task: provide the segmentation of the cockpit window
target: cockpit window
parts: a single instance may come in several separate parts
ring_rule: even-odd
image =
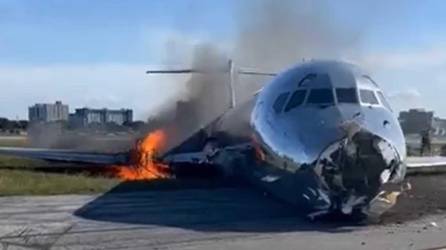
[[[374,105],[379,104],[378,100],[373,91],[369,90],[362,89],[361,88],[360,93],[361,102],[365,104],[369,104]]]
[[[276,99],[273,105],[273,108],[276,113],[280,113],[282,111],[284,104],[285,106],[286,100],[287,100],[290,93],[288,92],[287,92],[279,95]]]
[[[287,112],[290,110],[303,104],[306,94],[306,90],[296,90],[292,95],[284,111]]]
[[[379,97],[382,104],[391,111],[392,111],[392,109],[389,103],[382,92],[380,91],[377,92]]]
[[[358,103],[358,99],[357,95],[356,90],[355,88],[337,88],[336,90],[336,94],[338,102],[339,103]]]
[[[331,88],[325,88],[323,89],[312,89],[310,92],[307,103],[312,104],[333,104],[334,102],[333,92]]]

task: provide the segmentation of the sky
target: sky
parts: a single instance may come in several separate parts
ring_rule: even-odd
[[[261,5],[265,13],[284,10],[273,6],[286,3],[278,0],[265,5],[266,0],[154,0],[148,1],[92,0],[0,0],[0,117],[27,119],[27,107],[35,103],[62,101],[70,105],[70,111],[80,107],[103,108],[130,108],[134,110],[136,119],[144,120],[158,111],[162,107],[181,97],[185,87],[177,82],[184,82],[187,77],[157,76],[146,75],[145,71],[150,68],[181,67],[190,63],[195,45],[203,43],[211,44],[243,63],[254,63],[243,58],[250,45],[241,46],[240,37],[245,37],[252,24],[257,22],[267,27],[270,18],[263,22],[258,21]],[[302,0],[295,4],[286,4],[303,9],[296,12],[296,25],[307,17],[311,21],[299,27],[299,32],[292,35],[330,40],[313,46],[304,43],[301,48],[310,48],[300,54],[296,53],[295,62],[301,61],[303,56],[317,58],[322,55],[313,51],[323,51],[336,59],[354,62],[367,69],[385,91],[397,111],[414,107],[434,110],[438,116],[446,117],[444,94],[446,90],[446,25],[446,2],[429,0],[423,1],[410,0],[380,1],[329,0],[312,1]],[[267,40],[262,45],[274,48],[274,53],[286,53],[287,49]],[[330,42],[334,35],[341,45],[331,47]],[[281,65],[287,65],[292,63],[288,57]],[[331,36],[320,36],[328,32]],[[288,38],[284,36],[285,40],[296,41]],[[340,51],[332,54],[330,50]]]

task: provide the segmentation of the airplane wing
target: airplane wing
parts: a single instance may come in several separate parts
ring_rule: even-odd
[[[124,153],[106,153],[86,152],[71,150],[57,149],[35,148],[0,147],[0,155],[5,155],[22,157],[54,161],[85,163],[104,165],[123,164],[128,162],[128,156]],[[438,156],[432,156],[430,157],[408,157],[406,161],[407,169],[407,174],[419,174],[446,173],[446,157]],[[199,152],[177,153],[166,155],[163,159],[166,163],[175,165],[182,164],[194,165],[195,164],[207,164],[209,160],[214,155],[208,155],[204,152]],[[232,152],[242,152],[252,147],[249,143],[246,143],[219,149],[219,152],[231,153]]]
[[[434,173],[446,173],[446,157],[440,156],[429,156],[425,157],[408,157],[406,162],[407,168],[407,173],[409,174]]]
[[[122,153],[118,154],[97,153],[91,152],[84,152],[72,150],[53,149],[39,148],[28,148],[6,147],[0,147],[0,155],[5,155],[22,157],[54,161],[85,163],[104,165],[121,164],[127,162],[127,155]]]

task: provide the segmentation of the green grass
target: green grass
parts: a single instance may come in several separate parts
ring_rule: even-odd
[[[0,156],[0,196],[15,195],[44,195],[67,194],[85,194],[105,192],[112,188],[120,182],[118,179],[104,177],[97,173],[94,175],[90,172],[77,168],[73,168],[73,164],[50,163],[41,160],[37,160],[13,157]],[[51,168],[57,165],[57,168]]]
[[[7,156],[0,155],[0,169],[3,168],[28,168],[43,167],[47,167],[51,165],[52,164],[43,160],[32,159]]]
[[[76,174],[50,173],[22,170],[0,169],[0,196],[15,195],[45,195],[68,194],[85,194],[105,192],[112,188],[119,183],[119,180],[110,178],[91,176],[80,173]]]
[[[0,147],[28,147],[29,145],[28,141],[26,137],[20,138],[14,138],[0,137]]]
[[[84,165],[74,165],[70,163],[58,163],[14,157],[4,156],[0,156],[0,196],[19,195],[46,195],[69,194],[86,194],[101,193],[109,191],[114,192],[134,192],[154,190],[161,191],[203,188],[216,188],[226,186],[231,187],[238,184],[221,179],[211,177],[175,179],[164,179],[145,181],[130,181],[124,182],[118,179],[105,176],[104,172],[89,170],[89,167]]]

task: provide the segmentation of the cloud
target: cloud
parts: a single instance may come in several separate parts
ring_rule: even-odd
[[[59,100],[69,104],[72,112],[76,108],[87,106],[95,108],[133,108],[137,119],[145,119],[150,115],[156,113],[159,108],[177,98],[185,86],[179,83],[186,81],[181,77],[167,76],[150,76],[144,73],[148,69],[148,65],[130,64],[86,64],[78,65],[59,65],[29,66],[17,65],[0,65],[0,115],[12,118],[18,117],[27,118],[27,107],[38,102],[52,102]]]
[[[446,65],[446,44],[439,45],[433,45],[421,48],[404,51],[378,52],[373,52],[369,53],[358,61],[363,64],[368,68],[392,70],[417,70],[421,68],[432,68]]]
[[[411,100],[417,99],[421,97],[421,92],[420,94],[419,90],[412,88],[413,89],[408,89],[400,91],[394,92],[389,93],[389,98],[396,99],[402,99],[410,101]]]
[[[198,45],[210,40],[203,35],[195,34],[186,34],[170,30],[156,30],[152,32],[157,39],[146,36],[145,28],[141,29],[143,41],[150,49],[151,58],[155,58],[152,65],[123,63],[66,63],[38,65],[0,64],[0,117],[5,116],[11,118],[18,117],[22,119],[27,118],[27,107],[37,103],[50,103],[59,100],[70,105],[71,113],[76,108],[84,107],[103,108],[134,108],[136,119],[145,119],[156,114],[167,106],[174,106],[176,100],[184,98],[186,91],[185,84],[190,75],[145,75],[146,69],[181,68],[191,66],[194,48]],[[227,51],[230,46],[228,41],[220,41],[216,46],[219,50]]]
[[[423,96],[420,91],[416,88],[407,88],[409,89],[405,89],[397,91],[390,92],[388,95],[389,99],[396,111],[406,110],[412,108],[426,108],[426,103],[423,99]]]
[[[439,116],[446,116],[446,111],[444,107],[443,94],[446,90],[446,74],[443,69],[446,67],[446,42],[440,38],[437,40],[423,45],[408,47],[404,49],[396,48],[391,52],[388,48],[377,51],[369,51],[361,56],[352,61],[362,66],[368,70],[386,92],[396,111],[406,110],[412,108],[423,108],[436,111]]]

